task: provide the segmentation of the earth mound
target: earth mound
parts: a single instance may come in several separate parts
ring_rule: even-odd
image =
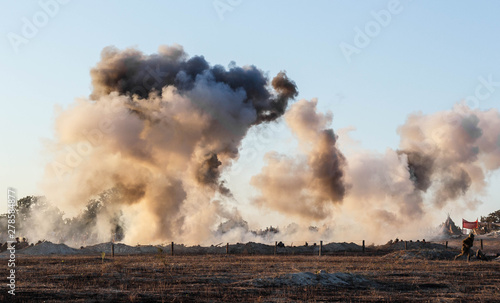
[[[130,246],[125,244],[119,243],[114,243],[114,254],[121,254],[125,255],[130,254],[155,253],[159,252],[159,247],[154,246],[150,245],[139,246]],[[106,243],[102,243],[90,246],[88,246],[81,250],[82,252],[87,253],[100,253],[111,254],[112,252],[111,248],[113,243],[107,241]]]
[[[81,254],[81,252],[77,249],[72,248],[64,244],[57,244],[47,241],[19,250],[18,252],[19,254],[32,255],[49,255],[53,254],[60,255],[64,255]]]
[[[413,259],[436,260],[453,260],[457,253],[452,251],[436,249],[421,249],[419,250],[406,250],[396,251],[388,254],[384,256],[384,258],[391,259],[397,259],[406,260]]]
[[[338,273],[327,273],[322,270],[316,273],[308,272],[303,272],[287,274],[272,278],[258,278],[250,280],[249,284],[257,287],[302,286],[338,286],[342,287],[353,286],[366,286],[375,283],[370,280],[362,276],[348,273],[336,272]]]
[[[399,241],[397,242],[388,242],[387,244],[379,246],[379,249],[386,250],[397,250],[397,251],[406,249],[411,250],[418,250],[416,249],[423,250],[442,250],[446,249],[446,246],[442,244],[428,242],[418,241],[420,242],[412,241],[413,242],[405,241]]]

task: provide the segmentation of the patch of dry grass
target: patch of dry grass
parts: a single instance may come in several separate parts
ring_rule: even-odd
[[[106,257],[103,263],[100,256],[19,257],[17,264],[17,299],[28,301],[65,301],[96,302],[100,301],[133,302],[155,301],[160,302],[274,302],[297,301],[354,301],[359,302],[394,301],[458,301],[473,300],[481,302],[496,302],[500,291],[500,264],[495,262],[438,261],[416,260],[392,260],[378,256],[242,256],[229,255],[177,256],[137,255],[133,256],[118,256],[113,259]],[[370,286],[326,287],[315,286],[301,287],[254,287],[245,282],[255,278],[272,277],[295,272],[315,272],[321,269],[329,273],[342,272],[361,275],[375,282]],[[6,302],[12,298],[5,291],[0,294],[0,301]]]

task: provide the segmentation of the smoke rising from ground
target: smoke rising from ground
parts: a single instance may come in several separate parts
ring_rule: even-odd
[[[147,55],[135,49],[119,50],[111,47],[103,50],[101,61],[91,71],[93,91],[89,99],[79,99],[67,108],[59,110],[56,122],[56,139],[46,144],[51,156],[42,185],[48,199],[69,216],[78,214],[92,199],[111,190],[116,194],[115,198],[104,201],[92,227],[95,240],[112,239],[118,226],[123,229],[125,243],[179,241],[187,244],[212,243],[222,241],[258,241],[263,236],[250,231],[245,215],[231,205],[233,196],[222,175],[240,155],[241,143],[251,128],[282,117],[298,142],[299,152],[289,155],[269,152],[265,155],[266,165],[249,183],[257,190],[254,200],[260,211],[274,211],[301,225],[292,225],[266,240],[283,240],[299,236],[315,242],[319,234],[323,240],[360,240],[383,241],[396,236],[420,236],[422,231],[417,226],[431,221],[434,212],[448,206],[470,209],[477,206],[486,189],[488,175],[500,167],[500,116],[497,110],[482,111],[459,104],[451,110],[431,114],[413,113],[398,130],[401,140],[398,148],[379,153],[358,148],[356,152],[342,153],[349,143],[348,133],[342,130],[336,133],[330,126],[333,114],[318,112],[316,100],[301,100],[289,106],[289,101],[298,95],[296,84],[281,72],[271,80],[256,66],[212,66],[201,56],[189,57],[180,46],[161,46],[157,54]],[[310,225],[321,226],[320,233],[306,229]],[[226,221],[218,230],[215,225],[222,221]]]
[[[487,111],[473,110],[462,104],[458,104],[451,110],[429,115],[418,113],[410,115],[406,123],[397,130],[401,137],[400,154],[407,156],[408,166],[412,179],[419,190],[423,192],[430,190],[434,193],[432,203],[440,209],[453,201],[470,193],[474,195],[481,195],[484,191],[487,184],[487,176],[493,171],[500,167],[500,118],[497,110],[492,109]]]
[[[303,154],[295,157],[283,155],[272,152],[266,155],[267,164],[258,175],[252,179],[252,183],[262,193],[256,199],[257,204],[265,209],[269,209],[288,214],[299,220],[318,223],[325,222],[332,228],[334,237],[347,240],[369,238],[375,241],[383,241],[395,236],[416,237],[425,234],[425,226],[434,219],[434,213],[451,205],[456,209],[474,209],[481,202],[478,198],[485,193],[488,175],[500,167],[500,116],[497,110],[492,109],[487,111],[473,110],[462,104],[458,104],[451,110],[428,115],[417,113],[409,115],[406,123],[397,129],[401,139],[399,149],[388,149],[382,154],[361,149],[344,157],[340,151],[344,143],[333,140],[321,140],[331,120],[331,115],[316,113],[316,100],[310,101],[302,100],[291,106],[284,118],[297,138]],[[349,141],[348,134],[344,132],[345,142]]]
[[[274,153],[269,153],[265,156],[268,164],[259,175],[253,177],[251,183],[261,191],[262,195],[255,199],[257,204],[271,208],[283,213],[302,216],[308,219],[320,220],[328,217],[332,204],[341,202],[346,194],[346,186],[344,176],[345,158],[336,145],[337,138],[332,129],[326,128],[331,122],[332,117],[331,113],[326,114],[316,113],[317,100],[308,101],[301,100],[291,106],[285,117],[287,124],[299,141],[304,157],[291,157]]]
[[[125,241],[156,242],[175,239],[181,235],[190,242],[200,242],[206,238],[221,209],[209,202],[218,194],[232,196],[219,174],[239,155],[238,149],[249,128],[264,122],[273,121],[284,113],[289,100],[297,95],[296,85],[282,71],[270,82],[265,74],[254,66],[237,67],[233,63],[228,70],[221,66],[210,66],[203,57],[188,57],[180,45],[160,47],[158,54],[146,55],[135,49],[119,50],[110,47],[103,50],[101,60],[91,72],[94,89],[90,100],[81,99],[59,113],[56,123],[56,140],[48,146],[55,154],[54,160],[48,165],[43,185],[49,199],[66,211],[82,208],[92,197],[110,189],[116,189],[123,198],[113,202],[123,213],[126,231]]]

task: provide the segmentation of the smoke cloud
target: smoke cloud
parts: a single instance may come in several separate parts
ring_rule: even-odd
[[[345,196],[347,187],[344,176],[344,169],[347,161],[336,145],[337,137],[332,129],[326,127],[331,123],[332,117],[331,113],[323,114],[316,112],[317,100],[301,100],[291,106],[289,110],[285,115],[286,122],[299,141],[303,155],[292,157],[269,152],[266,156],[267,165],[260,174],[252,178],[251,183],[261,191],[262,195],[256,198],[256,203],[287,214],[303,216],[308,219],[320,220],[326,218],[330,213],[332,204],[341,202]]]
[[[369,238],[375,241],[384,241],[391,237],[425,237],[426,229],[421,227],[432,221],[436,212],[448,206],[460,209],[473,209],[478,205],[487,185],[487,176],[500,167],[500,116],[497,110],[493,109],[487,111],[473,110],[462,104],[458,104],[451,110],[427,115],[416,113],[409,115],[406,123],[398,128],[401,141],[398,149],[389,149],[382,153],[360,149],[344,157],[339,149],[343,142],[352,143],[347,132],[341,131],[345,141],[338,141],[332,130],[326,129],[331,120],[331,114],[317,114],[316,100],[310,101],[301,100],[292,106],[285,116],[288,125],[298,140],[302,154],[292,157],[271,152],[266,155],[267,164],[258,175],[252,179],[252,183],[261,193],[256,199],[257,205],[293,216],[303,221],[329,224],[336,239],[362,239]]]
[[[180,45],[159,47],[158,54],[146,55],[135,49],[118,50],[110,47],[103,50],[101,61],[91,71],[93,90],[90,100],[81,99],[59,113],[56,123],[56,140],[48,145],[55,157],[46,170],[43,186],[49,200],[68,213],[81,208],[93,197],[109,189],[116,189],[122,198],[112,201],[123,214],[127,242],[157,242],[176,239],[182,235],[185,242],[200,243],[208,237],[210,227],[220,215],[220,207],[214,207],[210,201],[217,195],[232,196],[221,177],[221,172],[238,158],[241,141],[252,126],[275,120],[284,113],[290,99],[298,94],[296,86],[282,71],[270,82],[265,73],[253,66],[237,67],[232,63],[228,70],[219,65],[210,66],[201,55],[189,58]]]
[[[429,115],[418,113],[410,115],[405,125],[401,126],[398,131],[401,136],[400,155],[406,155],[411,178],[418,190],[425,192],[429,190],[433,192],[432,203],[440,209],[458,198],[466,196],[469,192],[474,195],[482,194],[487,184],[486,179],[490,172],[496,170],[500,167],[499,141],[500,135],[500,122],[498,111],[493,109],[487,111],[473,110],[462,104],[458,104],[451,110]]]
[[[222,239],[233,242],[263,239],[285,240],[289,237],[302,237],[309,241],[328,240],[360,241],[364,239],[383,241],[391,237],[422,236],[422,230],[414,227],[431,221],[434,212],[448,206],[470,209],[478,205],[486,190],[488,176],[500,167],[500,116],[497,110],[481,111],[459,103],[451,110],[432,114],[412,113],[398,129],[400,144],[381,153],[359,148],[349,153],[342,152],[352,141],[344,129],[336,133],[330,126],[334,115],[318,112],[316,99],[299,101],[289,106],[289,102],[298,95],[296,84],[282,71],[270,80],[263,71],[254,66],[237,67],[233,62],[227,69],[219,65],[212,66],[201,56],[189,57],[179,45],[160,47],[157,54],[147,55],[135,49],[119,50],[112,47],[103,49],[101,61],[91,70],[93,90],[90,97],[77,100],[67,108],[58,110],[55,126],[55,140],[47,143],[50,158],[42,184],[47,199],[68,216],[80,215],[73,225],[74,230],[80,229],[88,213],[92,213],[92,239],[103,242],[116,236],[118,225],[126,243],[153,243],[177,241],[189,244],[213,243]],[[266,165],[249,182],[258,190],[253,200],[260,211],[273,211],[298,224],[292,224],[277,234],[273,228],[265,232],[251,232],[244,214],[230,205],[234,198],[222,175],[239,158],[242,141],[252,127],[279,120],[282,116],[298,143],[299,151],[290,155],[268,152],[265,156]],[[94,199],[99,200],[97,211],[80,212]],[[58,212],[56,221],[66,224]],[[101,198],[112,191],[112,198]],[[54,228],[45,225],[44,233]]]

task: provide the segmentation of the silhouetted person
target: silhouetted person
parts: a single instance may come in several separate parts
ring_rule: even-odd
[[[467,259],[469,262],[471,254],[471,249],[473,245],[474,239],[474,234],[472,233],[470,233],[468,237],[463,240],[463,243],[461,253],[455,257],[455,260],[460,257],[464,255],[467,255]]]

